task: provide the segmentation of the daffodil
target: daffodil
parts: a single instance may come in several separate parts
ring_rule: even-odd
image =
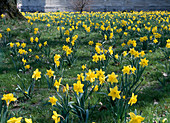
[[[130,74],[131,67],[129,66],[123,66],[122,72],[124,73],[122,74]]]
[[[106,60],[106,58],[104,54],[100,55],[99,54],[100,62],[102,60]]]
[[[32,78],[35,78],[37,80],[39,78],[41,78],[41,73],[38,68],[33,72]]]
[[[17,117],[13,117],[11,118],[6,122],[9,123],[21,123],[22,117],[16,118]]]
[[[139,63],[142,67],[148,66],[148,64],[149,60],[146,60],[146,58],[140,60],[142,61]]]
[[[30,65],[26,65],[25,67],[24,65],[25,69],[29,69],[30,67]]]
[[[47,102],[49,102],[53,105],[51,106],[56,105],[56,103],[58,100],[53,96],[54,97],[49,97],[49,101]]]
[[[102,69],[98,70],[96,72],[97,77],[104,77],[105,72],[103,71],[102,70]]]
[[[88,43],[89,45],[93,45],[95,43],[93,41],[89,41]]]
[[[7,28],[6,31],[9,32],[12,30],[9,28]]]
[[[124,43],[122,43],[121,46],[123,47],[127,44]]]
[[[26,59],[22,58],[22,61],[25,66],[26,61],[27,63]]]
[[[60,78],[58,82],[56,79],[54,85],[57,89],[57,92],[59,92],[59,89],[62,78]]]
[[[94,92],[98,91],[98,85],[93,86],[91,87],[95,89],[93,89]]]
[[[108,50],[111,56],[113,53],[112,46],[110,46]]]
[[[66,50],[66,56],[67,56],[73,52],[71,48],[70,48]]]
[[[39,46],[40,49],[42,46],[41,42],[38,46]]]
[[[0,40],[2,38],[2,34],[0,32]]]
[[[27,47],[26,46],[26,43],[22,43],[21,46],[23,48]]]
[[[51,69],[49,71],[48,69],[46,75],[50,76],[48,77],[50,78],[55,75],[53,75],[54,73],[55,72],[51,70]]]
[[[98,84],[103,85],[104,82],[105,84],[105,79],[106,77],[105,76],[101,76],[99,77],[99,81],[100,83]]]
[[[97,63],[99,59],[99,56],[95,53],[96,54],[92,56],[93,60],[93,62],[96,62]]]
[[[141,51],[140,54],[142,57],[146,54],[145,53],[144,51]]]
[[[53,110],[53,114],[52,119],[56,122],[54,123],[59,123],[60,121],[60,115],[56,113],[58,112],[54,111]]]
[[[10,48],[14,47],[14,43],[11,42],[10,44]]]
[[[91,70],[90,68],[87,74],[86,72],[86,80],[91,82],[91,83],[95,81],[95,77],[96,79],[97,77],[95,73],[95,71],[91,71]]]
[[[132,50],[131,48],[129,52],[131,55],[135,55],[136,51],[133,47]]]
[[[129,69],[131,70],[133,74],[135,74],[136,68],[134,66]]]
[[[82,81],[80,80],[84,81],[85,76],[84,78],[83,73],[79,74],[77,74],[77,80]]]
[[[32,119],[25,118],[25,122],[28,123],[32,123]]]
[[[62,57],[60,55],[56,54],[55,53],[54,60],[54,61],[58,60]]]
[[[122,53],[124,57],[125,56],[127,55],[127,51],[125,51]]]
[[[117,83],[118,83],[117,77],[119,76],[114,74],[116,73],[112,72],[112,74],[108,74],[108,78],[107,81],[110,82],[112,83],[110,84]]]
[[[159,40],[155,39],[152,41],[156,44],[158,41]]]
[[[3,14],[1,14],[1,18],[4,18],[6,16]]]
[[[81,81],[77,81],[77,83],[74,83],[73,86],[74,91],[78,94],[77,95],[80,93],[83,93],[83,90],[84,84],[81,84]]]
[[[131,119],[129,123],[141,123],[145,118],[142,117],[138,115],[136,115],[132,112],[128,113],[130,114],[130,117]]]
[[[39,59],[39,56],[37,55],[34,56],[36,57],[34,58]]]
[[[8,107],[10,103],[10,102],[18,100],[17,99],[17,97],[16,99],[12,93],[8,93],[10,94],[4,94],[1,100],[5,100],[7,105]]]
[[[118,91],[118,87],[116,85],[114,88],[110,88],[110,94],[109,92],[108,96],[111,96],[113,101],[117,98],[120,99],[121,98],[120,93],[122,91]]]
[[[17,42],[15,43],[18,48],[20,45],[20,44],[21,43]]]
[[[128,104],[131,104],[131,106],[137,102],[137,95],[134,95],[134,93],[132,93],[132,96],[129,101]]]
[[[82,66],[83,71],[86,67],[86,64],[84,65],[82,65]]]
[[[34,39],[32,36],[30,39],[31,43],[33,43]]]
[[[70,41],[70,37],[68,37],[67,39],[66,37],[66,42],[69,43]]]
[[[32,49],[27,50],[30,52],[32,52]]]
[[[117,55],[116,53],[115,58],[118,59],[118,54]]]
[[[38,38],[37,36],[35,39],[35,40],[37,43],[39,39]]]
[[[47,41],[45,41],[44,44],[45,47],[47,45]]]

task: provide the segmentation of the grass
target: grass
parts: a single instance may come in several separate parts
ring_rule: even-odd
[[[25,116],[33,118],[33,122],[42,123],[52,122],[51,115],[52,110],[51,106],[47,105],[49,95],[50,96],[55,95],[55,90],[48,90],[46,81],[37,81],[36,86],[32,99],[28,100],[22,100],[23,94],[16,92],[17,84],[22,85],[22,81],[27,87],[31,82],[31,74],[35,68],[39,65],[42,73],[45,73],[46,69],[50,69],[49,68],[48,62],[42,66],[38,64],[34,62],[30,65],[33,67],[28,73],[24,74],[21,72],[17,73],[12,62],[10,55],[9,46],[1,46],[0,53],[0,94],[11,92],[15,92],[17,96],[22,99],[18,101],[9,107],[14,113],[15,111],[15,116]],[[162,54],[160,49],[157,49],[155,52],[146,54],[146,58],[150,61],[148,66],[142,76],[143,80],[140,93],[138,95],[138,103],[129,110],[133,112],[137,108],[138,114],[142,111],[142,114],[145,118],[145,122],[152,123],[156,121],[162,120],[164,118],[170,119],[170,114],[169,116],[170,108],[170,92],[170,88],[169,84],[163,88],[158,82],[156,78],[162,76],[162,72],[164,72],[163,66],[157,61],[164,60],[163,54]],[[76,80],[77,74],[81,73],[81,66],[87,63],[89,68],[95,68],[94,62],[92,63],[90,55],[90,48],[88,45],[88,41],[92,40],[96,42],[100,40],[102,36],[100,34],[92,33],[86,37],[86,35],[80,31],[77,31],[74,33],[79,35],[79,46],[76,55],[78,57],[76,62],[73,65],[64,67],[63,75],[63,79],[62,83],[72,85]],[[51,55],[55,53],[61,53],[63,43],[63,39],[59,39],[59,33],[54,25],[48,31],[45,29],[46,23],[34,23],[34,27],[38,27],[42,34],[40,40],[43,42],[47,40],[48,44],[51,49]],[[27,42],[27,41],[31,35],[28,31],[30,27],[27,22],[23,21],[19,22],[18,21],[8,20],[5,25],[0,25],[0,31],[5,31],[5,29],[9,27],[13,30],[11,33],[12,37],[11,41]],[[109,106],[103,96],[101,96],[100,101],[108,108],[100,111],[101,106],[98,104],[97,110],[95,110],[95,114],[90,120],[98,123],[102,122],[103,123],[113,122],[112,119],[112,114],[109,109]],[[121,69],[122,69],[120,65],[110,63],[106,70],[107,74],[113,71],[120,75]],[[122,49],[120,45],[122,41],[117,39],[115,48],[114,48],[116,52],[120,52]],[[95,102],[95,96],[99,96],[95,94],[92,98],[94,104]],[[110,46],[109,42],[106,47]],[[56,76],[60,78],[60,74]],[[26,78],[22,79],[19,78]]]

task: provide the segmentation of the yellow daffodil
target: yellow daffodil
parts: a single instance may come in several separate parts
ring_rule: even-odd
[[[99,60],[99,56],[95,53],[96,54],[92,56],[93,60],[93,62],[96,62],[96,64]]]
[[[32,78],[35,78],[37,80],[39,78],[41,78],[41,73],[38,68],[33,72]]]
[[[142,61],[139,63],[142,67],[148,66],[148,64],[149,60],[146,60],[146,58],[140,60]]]
[[[128,113],[130,114],[130,117],[131,119],[129,123],[141,123],[145,118],[142,117],[138,115],[136,115],[132,112]]]
[[[6,31],[9,32],[12,30],[9,28],[7,28]]]
[[[1,18],[4,18],[6,16],[3,14],[1,14]]]
[[[20,45],[20,44],[21,43],[17,42],[15,43],[18,48]]]
[[[44,44],[45,47],[47,45],[47,41],[45,41]]]
[[[77,74],[77,80],[82,81],[80,80],[84,81],[84,77],[85,78],[82,72],[81,74]]]
[[[102,70],[102,69],[96,71],[96,76],[99,77],[104,77],[105,72],[103,71]]]
[[[35,39],[35,40],[37,43],[39,39],[38,38],[37,36]]]
[[[80,93],[83,93],[83,90],[84,84],[81,84],[81,81],[77,81],[77,83],[74,83],[73,86],[74,91],[78,94],[77,95]]]
[[[26,65],[25,67],[24,65],[25,69],[29,69],[30,67],[30,65]]]
[[[56,54],[55,53],[54,60],[54,61],[58,60],[62,57],[60,55]]]
[[[82,66],[83,71],[86,67],[86,64],[84,65],[82,65]]]
[[[28,123],[32,123],[32,119],[25,118],[25,122]]]
[[[57,92],[59,92],[59,89],[62,78],[60,78],[58,82],[56,79],[54,85],[57,89]]]
[[[86,80],[91,82],[91,83],[95,81],[95,78],[97,78],[95,72],[96,71],[91,71],[91,70],[90,68],[87,74],[86,72]]]
[[[38,46],[39,46],[40,49],[42,46],[41,42]]]
[[[146,54],[145,53],[144,51],[141,51],[140,54],[142,57]]]
[[[89,45],[93,45],[95,43],[93,41],[89,41],[88,43]]]
[[[26,59],[23,58],[22,61],[25,66],[26,61],[27,63]]]
[[[116,53],[115,58],[118,59],[118,54],[117,55]]]
[[[31,44],[32,42],[33,44],[34,39],[32,36],[30,39]]]
[[[94,92],[98,91],[98,85],[95,85],[95,87],[93,86],[91,87],[95,89],[93,89]]]
[[[58,112],[54,111],[53,110],[53,114],[52,119],[56,122],[54,123],[59,123],[60,121],[60,115],[56,113]]]
[[[21,123],[22,117],[16,118],[17,117],[13,117],[11,118],[6,122],[9,123]]]
[[[14,43],[11,42],[10,44],[10,48],[14,47]]]
[[[118,87],[116,85],[114,88],[110,88],[110,94],[109,92],[108,96],[111,96],[113,101],[117,98],[120,99],[121,98],[120,93],[122,91],[118,91]]]
[[[10,102],[18,100],[17,99],[17,97],[16,99],[12,93],[8,93],[10,94],[4,94],[1,100],[5,100],[7,105],[8,107],[10,103]]]
[[[152,41],[156,44],[158,41],[159,40],[155,39]]]
[[[49,97],[49,101],[47,102],[49,102],[53,105],[51,106],[56,105],[56,103],[58,100],[53,96],[54,97]]]
[[[131,106],[137,102],[137,95],[134,95],[134,93],[132,93],[132,96],[129,101],[128,104],[131,104]]]
[[[112,83],[110,84],[117,83],[118,83],[117,77],[119,76],[114,74],[116,73],[112,72],[112,74],[108,74],[108,78],[107,81],[110,82]]]
[[[27,47],[26,46],[26,43],[22,43],[21,46],[23,48]]]
[[[53,75],[54,73],[55,72],[51,70],[51,69],[49,71],[48,69],[46,75],[50,76],[48,77],[50,78],[55,75]]]
[[[34,56],[36,57],[34,58],[39,59],[39,56],[37,55]]]
[[[0,32],[0,40],[2,38],[2,34]]]
[[[123,66],[122,72],[124,73],[122,74],[130,74],[131,67],[129,66]]]

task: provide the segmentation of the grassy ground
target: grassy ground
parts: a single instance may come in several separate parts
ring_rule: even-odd
[[[170,119],[170,96],[169,98],[170,92],[170,88],[169,84],[164,88],[158,83],[157,78],[162,76],[162,72],[164,72],[164,67],[157,61],[164,60],[163,54],[160,51],[158,48],[155,52],[146,54],[146,58],[150,61],[148,66],[145,71],[143,76],[143,80],[140,93],[138,95],[138,103],[129,110],[134,112],[134,108],[146,118],[145,122],[150,123],[161,120],[164,118]],[[49,119],[52,123],[51,114],[51,106],[45,105],[48,101],[48,97],[55,94],[55,90],[48,90],[45,81],[41,81],[43,82],[36,83],[35,91],[32,99],[26,101],[24,100],[20,100],[10,107],[16,116],[23,116],[32,117],[36,122],[45,123],[49,122]],[[7,92],[16,92],[19,98],[23,95],[15,91],[17,87],[17,84],[22,85],[22,82],[26,84],[30,83],[31,79],[30,73],[26,74],[22,74],[21,72],[17,73],[12,62],[8,46],[1,46],[0,53],[0,95],[1,95]],[[92,64],[88,67],[92,69],[95,65],[91,63],[90,51],[90,47],[88,46],[88,42],[92,39],[96,42],[101,39],[101,35],[93,33],[88,37],[86,37],[85,33],[79,32],[78,31],[74,33],[79,35],[80,43],[77,54],[78,58],[75,64],[71,66],[65,66],[63,74],[63,84],[68,83],[71,85],[75,80],[77,76],[81,70],[81,65],[90,63]],[[34,27],[40,28],[38,29],[43,30],[41,38],[41,41],[47,41],[52,53],[60,53],[62,48],[63,42],[59,38],[59,34],[55,27],[53,27],[47,32],[45,28],[46,24],[40,23],[35,23]],[[10,20],[12,21],[7,21],[5,25],[0,25],[0,31],[4,31],[5,29],[9,27],[13,30],[11,32],[12,36],[11,41],[18,41],[22,42],[27,40],[30,36],[28,32],[29,25],[25,21],[19,22]],[[96,110],[94,113],[96,114],[95,117],[91,117],[91,121],[94,121],[98,123],[103,122],[112,122],[112,116],[110,110],[101,110],[103,111]],[[118,65],[110,64],[106,72],[110,73],[113,71],[119,74],[122,68]],[[120,40],[117,40],[115,50],[120,51],[121,49],[120,44]],[[44,70],[49,69],[48,64],[43,65],[45,66],[41,66],[41,71],[46,71]],[[39,64],[33,63],[30,65],[35,69]],[[101,97],[100,102],[104,103],[105,99]],[[107,106],[107,102],[105,105]],[[96,95],[95,94],[94,99]]]

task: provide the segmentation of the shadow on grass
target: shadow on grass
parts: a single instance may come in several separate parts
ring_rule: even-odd
[[[142,90],[141,91],[138,95],[138,103],[139,101],[138,105],[140,106],[144,106],[148,104],[149,103],[153,103],[155,101],[159,101],[163,99],[164,98],[168,98],[170,94],[170,85],[168,82],[166,87],[162,87],[159,83],[153,83],[155,84],[148,86],[150,87],[146,87]]]

